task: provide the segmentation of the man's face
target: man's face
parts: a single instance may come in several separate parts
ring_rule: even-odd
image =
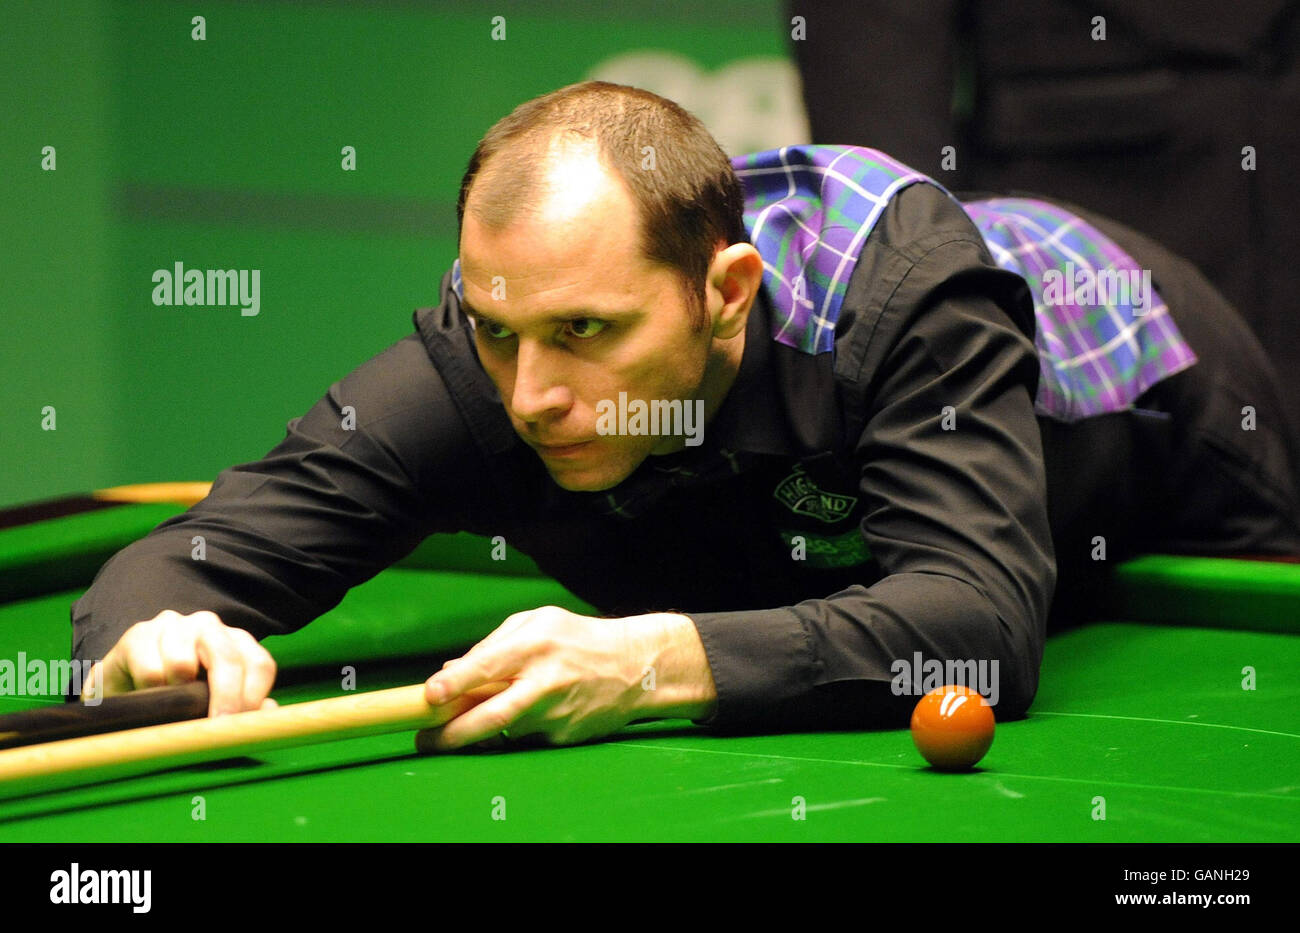
[[[548,176],[548,191],[535,212],[523,212],[509,226],[496,230],[478,221],[471,208],[464,213],[460,253],[466,312],[476,319],[476,344],[481,363],[497,389],[517,434],[535,449],[558,486],[575,491],[601,491],[621,483],[651,452],[666,453],[682,447],[682,437],[598,433],[598,403],[618,405],[620,391],[627,394],[627,402],[680,399],[685,403],[700,398],[712,341],[711,328],[696,332],[677,271],[655,266],[643,258],[636,207],[621,182],[602,167],[593,153],[571,152]]]

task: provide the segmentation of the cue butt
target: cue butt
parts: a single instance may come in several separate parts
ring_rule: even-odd
[[[42,792],[144,772],[251,754],[276,748],[433,727],[449,721],[483,700],[486,687],[434,708],[424,698],[424,684],[420,684],[185,722],[179,722],[0,751],[0,798]],[[506,685],[489,685],[495,693]]]
[[[143,689],[122,695],[107,697],[97,704],[63,703],[0,716],[0,749],[200,718],[207,715],[209,703],[208,684],[202,680],[184,684]]]

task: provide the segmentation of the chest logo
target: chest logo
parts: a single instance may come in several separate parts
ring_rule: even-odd
[[[829,524],[841,521],[851,514],[858,501],[857,497],[827,492],[819,488],[805,472],[802,465],[796,465],[793,472],[779,483],[774,491],[775,498],[796,514],[810,517]]]

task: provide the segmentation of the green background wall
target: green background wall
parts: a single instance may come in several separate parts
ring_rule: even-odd
[[[435,300],[437,282],[455,254],[454,204],[459,177],[479,134],[523,99],[584,78],[615,56],[638,50],[673,55],[676,69],[640,83],[695,108],[731,150],[801,142],[791,101],[798,85],[784,83],[785,29],[777,0],[696,3],[450,2],[327,3],[6,2],[0,6],[0,160],[6,186],[0,209],[0,385],[6,402],[0,425],[0,506],[134,481],[210,479],[225,466],[259,457],[282,438],[286,421],[304,411],[346,372],[410,332],[412,309]],[[155,307],[152,274],[180,260],[187,268],[260,269],[261,312],[244,318],[236,307]],[[40,171],[41,149],[57,148],[57,172]],[[340,170],[340,149],[357,149],[357,172]],[[206,16],[206,41],[192,41],[190,18]],[[492,41],[492,16],[506,16],[506,41]],[[40,429],[45,405],[57,409],[57,430]],[[730,67],[757,57],[757,72]]]

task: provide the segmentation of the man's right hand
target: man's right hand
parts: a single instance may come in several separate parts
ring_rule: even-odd
[[[272,656],[245,630],[225,625],[215,613],[203,610],[186,615],[166,609],[151,620],[135,623],[92,671],[82,693],[83,699],[101,690],[100,697],[117,695],[140,689],[196,681],[200,670],[206,670],[210,694],[209,716],[276,706],[268,695],[275,680],[276,666]]]

